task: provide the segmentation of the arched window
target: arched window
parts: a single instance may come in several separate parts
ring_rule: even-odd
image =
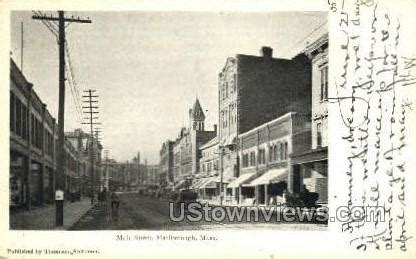
[[[275,143],[273,150],[274,148],[273,156],[273,160],[276,161],[277,159],[278,149],[277,151],[277,146]]]
[[[286,141],[284,144],[284,148],[285,152],[284,155],[284,159],[287,160],[288,158],[288,144]]]
[[[283,143],[280,143],[279,146],[280,156],[280,160],[283,160],[284,158],[284,154],[285,152]]]
[[[279,142],[277,145],[277,152],[276,157],[277,155],[277,160],[279,160],[279,161],[283,159],[281,158],[282,154],[282,148]]]

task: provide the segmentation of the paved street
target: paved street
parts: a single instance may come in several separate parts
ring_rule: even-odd
[[[129,230],[133,229],[156,230],[229,230],[227,229],[241,230],[327,230],[326,225],[321,224],[299,223],[267,223],[261,218],[258,223],[244,222],[237,223],[228,221],[220,222],[208,222],[204,221],[198,222],[191,222],[187,221],[179,222],[174,222],[169,219],[169,205],[167,200],[143,196],[135,193],[120,194],[121,201],[118,218],[112,217],[107,205],[103,205],[97,206],[92,209],[73,226],[69,230]]]

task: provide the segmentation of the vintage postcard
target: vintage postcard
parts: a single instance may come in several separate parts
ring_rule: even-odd
[[[125,1],[90,1],[29,1],[24,3],[2,0],[0,4],[1,22],[2,111],[1,116],[2,191],[1,256],[7,258],[79,257],[83,258],[144,257],[324,257],[376,256],[381,257],[414,257],[416,225],[410,216],[415,213],[415,149],[416,55],[414,30],[416,3],[404,0],[395,2],[383,0],[273,1]]]

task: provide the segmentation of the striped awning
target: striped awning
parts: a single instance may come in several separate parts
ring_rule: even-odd
[[[282,181],[287,181],[288,175],[288,169],[284,168],[282,169],[272,169],[255,179],[248,184],[246,185],[250,186],[265,185],[272,183],[276,183]]]
[[[235,188],[239,187],[243,184],[250,180],[251,179],[255,176],[255,173],[247,173],[242,175],[241,175],[236,179],[230,183],[227,187],[228,188]]]
[[[217,187],[216,182],[216,178],[218,177],[212,177],[208,178],[204,183],[199,186],[199,189],[204,189],[215,188]]]
[[[184,188],[186,184],[186,180],[180,180],[174,187],[174,189],[180,189]]]

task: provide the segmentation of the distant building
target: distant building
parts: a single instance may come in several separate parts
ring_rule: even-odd
[[[310,79],[312,82],[312,114],[311,118],[312,124],[312,143],[310,149],[304,152],[298,152],[293,154],[291,159],[294,175],[294,192],[301,192],[304,184],[309,191],[318,193],[319,197],[318,202],[324,203],[328,203],[328,137],[327,139],[328,131],[328,34],[326,33],[317,40],[306,47],[305,52],[312,62],[312,74]]]
[[[305,54],[300,54],[292,59],[273,58],[273,50],[269,47],[262,47],[260,56],[238,54],[234,57],[227,58],[225,66],[219,74],[218,83],[219,111],[219,143],[220,149],[224,149],[223,166],[224,175],[228,177],[239,177],[239,155],[237,141],[239,135],[267,122],[277,118],[289,112],[295,112],[300,115],[310,116],[311,104],[311,68],[310,61]]]
[[[161,149],[159,153],[160,157],[159,167],[160,173],[160,185],[163,186],[172,186],[173,184],[174,177],[173,176],[173,142],[169,140],[166,140],[162,145]]]
[[[199,172],[194,179],[191,189],[196,190],[199,194],[200,199],[212,199],[213,197],[218,195],[219,186],[220,182],[220,167],[219,163],[220,155],[218,147],[218,139],[219,138],[215,137],[200,147],[199,150],[201,155],[199,161]]]
[[[146,168],[146,185],[150,186],[154,186],[159,185],[159,165],[147,165]]]
[[[173,165],[174,189],[188,188],[191,183],[190,179],[194,178],[200,168],[199,163],[200,156],[199,147],[216,136],[216,125],[213,131],[205,131],[205,115],[198,99],[197,98],[193,106],[189,111],[189,128],[182,127],[177,139],[173,142]]]

